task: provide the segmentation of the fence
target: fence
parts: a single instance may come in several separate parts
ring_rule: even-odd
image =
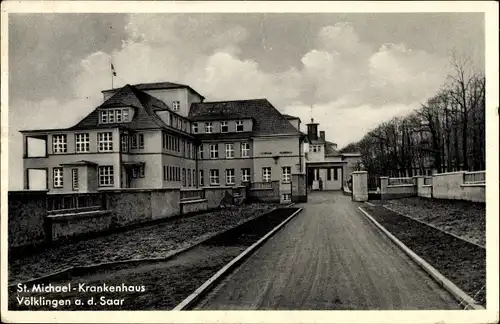
[[[47,212],[52,213],[75,212],[89,210],[98,210],[104,207],[103,204],[104,201],[101,193],[88,193],[84,194],[78,193],[73,194],[61,194],[47,195]]]
[[[388,186],[401,185],[414,185],[413,178],[409,177],[405,177],[403,178],[389,178]]]
[[[464,183],[467,184],[478,184],[485,183],[485,171],[477,171],[473,172],[465,172],[464,175]]]

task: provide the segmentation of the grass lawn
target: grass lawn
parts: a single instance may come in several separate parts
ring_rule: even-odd
[[[430,199],[415,197],[395,200],[390,200],[384,203],[389,207],[399,212],[421,221],[432,225],[477,244],[484,246],[486,241],[485,234],[485,228],[486,211],[485,204],[462,201],[457,201]]]
[[[8,270],[9,275],[8,280],[10,284],[16,283],[56,272],[71,266],[80,266],[106,262],[143,258],[149,258],[166,257],[181,249],[191,245],[217,233],[233,227],[243,222],[261,215],[277,207],[273,204],[250,204],[238,207],[232,210],[219,210],[183,218],[175,219],[127,231],[81,241],[74,243],[51,248],[38,253],[9,259]]]
[[[485,277],[486,267],[486,251],[482,248],[412,219],[386,209],[381,206],[364,206],[362,207],[384,227],[418,255],[425,260],[470,296],[475,298],[475,300],[486,306],[486,296],[484,288],[476,297],[475,295],[486,283]]]

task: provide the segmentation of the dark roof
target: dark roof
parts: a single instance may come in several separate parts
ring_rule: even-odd
[[[192,120],[213,120],[215,115],[218,118],[251,118],[254,120],[253,129],[253,135],[294,134],[298,135],[301,133],[266,99],[252,99],[248,100],[224,101],[215,102],[195,103],[191,105],[189,116]]]
[[[190,90],[204,99],[205,97],[203,96],[188,85],[181,84],[169,82],[156,82],[152,83],[139,83],[132,86],[140,90],[173,89],[175,89],[186,88]],[[115,90],[113,89],[110,89],[106,90],[101,91],[103,92],[107,92]]]
[[[84,160],[80,160],[80,161],[64,163],[59,164],[61,165],[97,165],[97,163],[90,161]]]
[[[93,111],[78,123],[69,129],[71,130],[84,129],[103,128],[118,127],[122,126],[131,129],[151,129],[166,128],[173,129],[163,122],[160,117],[156,115],[155,111],[168,109],[168,106],[160,100],[130,85],[126,85],[118,90],[115,94],[102,103],[98,108],[110,107],[132,107],[136,110],[133,119],[129,122],[123,123],[107,124],[103,125],[99,123],[98,109]]]
[[[299,119],[300,121],[300,118],[298,117],[286,114],[281,114],[287,119]]]
[[[334,149],[333,145],[328,142],[327,142],[325,146],[325,156],[340,156],[341,154],[335,149]]]

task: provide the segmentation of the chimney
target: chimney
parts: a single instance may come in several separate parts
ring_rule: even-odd
[[[319,132],[320,134],[320,139],[325,140],[325,131],[321,131]]]

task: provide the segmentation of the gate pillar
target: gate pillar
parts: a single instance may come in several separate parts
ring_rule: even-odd
[[[367,171],[355,171],[353,172],[352,173],[352,200],[361,202],[368,201],[368,175]]]

